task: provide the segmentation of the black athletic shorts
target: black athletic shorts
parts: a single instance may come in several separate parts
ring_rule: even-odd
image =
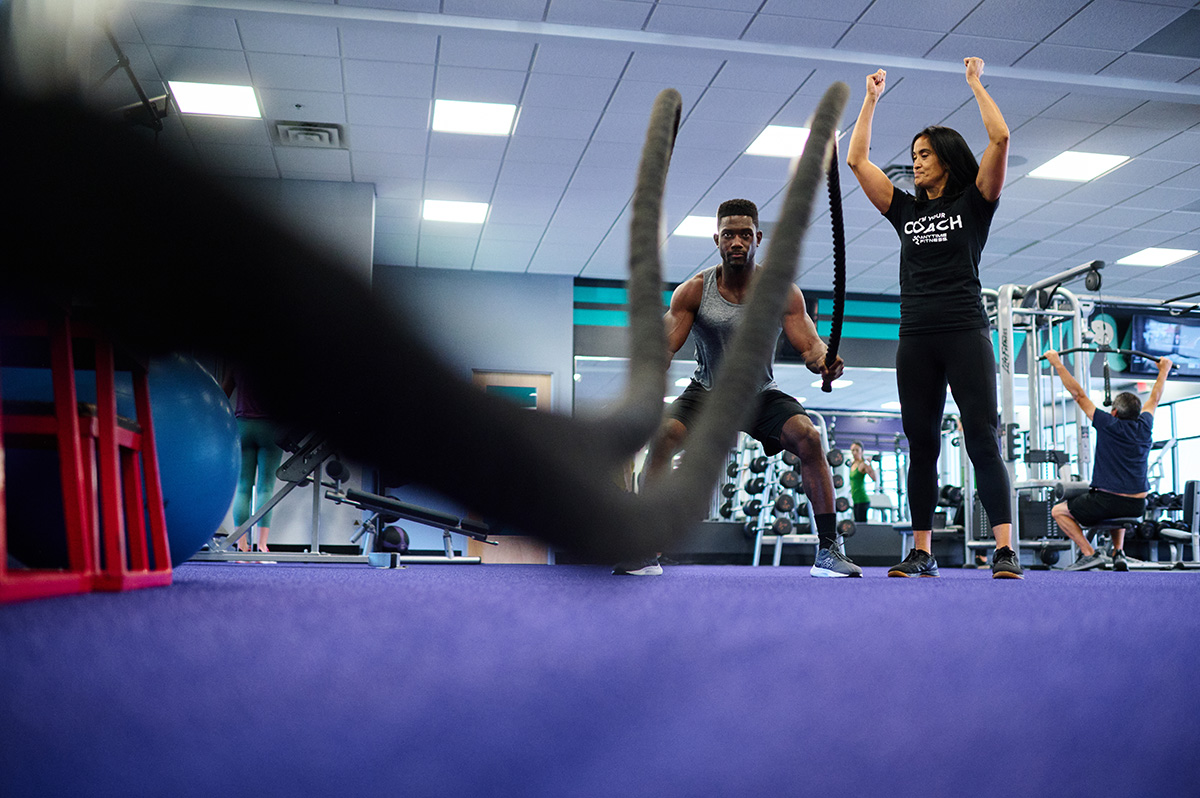
[[[781,452],[780,438],[785,421],[796,415],[807,415],[801,404],[793,397],[779,390],[769,389],[759,393],[759,405],[755,416],[747,427],[742,429],[762,443],[766,456],[772,456]],[[679,421],[690,430],[709,392],[694,379],[683,392],[667,409],[666,415]]]
[[[1074,519],[1082,526],[1090,526],[1111,518],[1126,517],[1140,517],[1144,514],[1146,507],[1145,499],[1128,497],[1092,488],[1089,492],[1075,496],[1067,501],[1067,508]]]

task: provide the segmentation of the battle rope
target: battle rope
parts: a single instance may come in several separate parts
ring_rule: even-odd
[[[827,182],[830,204],[830,216],[832,225],[834,270],[834,291],[830,333],[825,365],[827,369],[832,368],[837,359],[842,332],[845,297],[846,269],[846,256],[845,237],[836,136],[831,143],[831,158],[827,173]],[[822,392],[832,392],[832,380],[827,373],[823,380]]]

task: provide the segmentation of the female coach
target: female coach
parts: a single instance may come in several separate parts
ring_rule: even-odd
[[[1006,176],[1009,130],[999,109],[981,83],[982,59],[965,58],[966,80],[976,99],[989,140],[979,163],[958,131],[935,125],[918,132],[911,145],[916,196],[896,189],[883,171],[869,160],[872,119],[885,85],[886,72],[881,69],[866,78],[867,93],[849,143],[847,162],[869,200],[894,225],[900,237],[901,319],[896,364],[903,425],[910,449],[908,496],[915,546],[904,561],[889,569],[889,576],[938,576],[937,563],[931,552],[932,521],[938,490],[936,470],[947,383],[959,408],[967,452],[974,466],[980,499],[991,523],[997,547],[992,564],[993,578],[1023,578],[1018,559],[1011,545],[1011,509],[1009,479],[999,451],[995,361],[988,320],[980,296],[979,261]]]

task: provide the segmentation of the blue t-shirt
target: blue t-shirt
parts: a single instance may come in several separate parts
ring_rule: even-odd
[[[1148,491],[1147,466],[1148,456],[1152,443],[1153,415],[1144,411],[1136,419],[1128,420],[1120,419],[1097,407],[1092,417],[1092,424],[1097,433],[1093,471],[1091,483],[1092,487],[1113,493],[1132,494]]]

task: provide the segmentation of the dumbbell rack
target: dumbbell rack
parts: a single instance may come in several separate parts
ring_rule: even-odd
[[[1200,511],[1200,481],[1191,480],[1186,482],[1184,491],[1175,502],[1170,502],[1164,505],[1155,500],[1159,498],[1148,496],[1146,519],[1148,523],[1156,524],[1155,537],[1149,541],[1152,554],[1152,561],[1129,561],[1130,570],[1200,569]],[[1178,526],[1163,527],[1163,518],[1164,513],[1182,513],[1182,524]],[[1170,550],[1170,562],[1159,561],[1159,543],[1165,540]],[[1180,545],[1192,545],[1192,559],[1186,561],[1181,558]],[[1167,530],[1173,530],[1173,535]]]

